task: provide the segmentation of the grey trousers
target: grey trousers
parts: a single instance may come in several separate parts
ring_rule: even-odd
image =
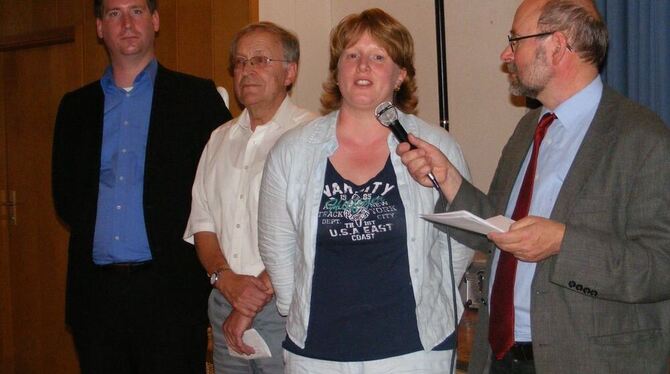
[[[285,317],[280,316],[276,308],[274,297],[256,316],[252,325],[266,341],[271,351],[273,357],[253,360],[247,360],[230,356],[222,329],[223,323],[232,310],[232,306],[217,289],[213,289],[209,298],[208,312],[213,334],[213,357],[216,374],[282,374],[284,370],[282,350],[281,344],[286,335],[285,327],[286,321]]]

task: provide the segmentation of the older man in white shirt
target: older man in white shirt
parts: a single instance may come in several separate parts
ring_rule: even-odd
[[[194,241],[199,259],[210,276],[213,289],[209,299],[209,315],[214,337],[214,363],[217,372],[234,373],[283,373],[281,342],[285,335],[285,318],[280,316],[272,303],[273,289],[259,254],[257,239],[257,218],[260,183],[267,154],[279,137],[288,130],[312,120],[315,115],[293,104],[288,94],[297,76],[299,57],[299,42],[293,34],[270,22],[262,22],[247,26],[236,35],[231,46],[229,69],[234,78],[235,96],[246,108],[240,116],[223,125],[214,131],[201,157],[193,188],[192,210],[184,237],[188,241]],[[255,351],[242,340],[243,332],[254,327],[268,344],[273,357],[248,360],[231,356],[227,349],[250,355]]]

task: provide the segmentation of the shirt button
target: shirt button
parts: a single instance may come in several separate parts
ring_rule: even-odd
[[[129,124],[129,123],[127,120],[122,123],[126,126],[130,125]]]
[[[126,150],[128,149],[125,148],[121,149],[122,154],[123,153],[126,153],[128,151]]]
[[[114,235],[114,240],[117,240],[117,242],[120,238],[117,234],[115,237]]]
[[[121,210],[122,208],[122,206],[121,205],[117,205],[116,208],[117,210]]]
[[[236,224],[236,228],[240,228],[240,224]]]
[[[240,199],[244,199],[244,195],[242,193],[240,196]]]
[[[129,97],[132,95],[129,93],[124,94],[127,96],[125,97]]]
[[[121,181],[123,181],[125,179],[124,176],[120,176],[119,179]]]
[[[415,273],[418,273],[419,271],[418,267],[417,269],[416,267],[414,270]]]
[[[244,170],[248,170],[248,165],[245,165],[244,168]]]
[[[415,242],[415,238],[413,236],[411,239],[412,242]]]
[[[238,258],[240,256],[236,253],[234,254],[233,255],[234,258]]]

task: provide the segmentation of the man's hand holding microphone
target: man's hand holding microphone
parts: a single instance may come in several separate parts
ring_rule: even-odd
[[[432,173],[440,188],[445,198],[450,202],[454,199],[462,183],[462,177],[458,171],[450,162],[446,156],[436,147],[418,138],[409,133],[408,138],[409,143],[405,142],[399,144],[396,151],[412,176],[417,182],[426,187],[433,187],[433,183],[428,175]],[[410,143],[417,148],[411,149]]]

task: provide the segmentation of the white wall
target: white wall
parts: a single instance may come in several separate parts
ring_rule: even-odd
[[[486,191],[496,166],[502,148],[525,109],[512,103],[507,91],[507,76],[503,73],[499,55],[506,44],[506,38],[519,0],[445,0],[445,6],[450,130],[462,147],[470,167],[475,185]],[[300,75],[292,96],[298,104],[315,111],[320,109],[321,86],[327,75],[328,63],[329,31],[346,15],[373,7],[382,8],[405,25],[413,35],[415,45],[419,106],[419,116],[431,123],[438,123],[437,75],[434,4],[432,0],[259,0],[259,19],[273,21],[297,33],[301,43],[301,60]]]

